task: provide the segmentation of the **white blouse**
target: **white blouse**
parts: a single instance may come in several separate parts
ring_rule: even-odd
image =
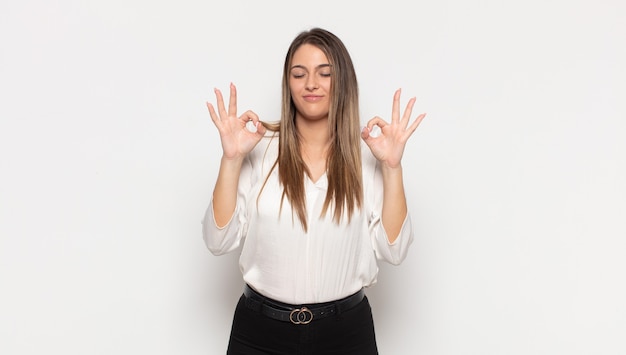
[[[305,177],[306,206],[308,217],[308,232],[304,231],[298,218],[292,210],[289,202],[285,197],[281,211],[280,204],[282,193],[277,168],[273,170],[259,197],[259,192],[278,154],[278,138],[268,137],[262,139],[244,161],[239,181],[237,205],[233,216],[226,226],[219,228],[214,219],[212,200],[206,211],[203,222],[203,238],[209,250],[217,256],[235,250],[243,243],[239,262],[244,281],[260,293],[270,298],[290,304],[305,304],[332,301],[348,296],[376,282],[378,271],[377,260],[383,260],[395,265],[402,262],[413,239],[413,234],[410,216],[406,217],[399,235],[393,244],[389,242],[381,221],[382,199],[382,175],[378,164],[366,145],[362,144],[364,203],[361,210],[354,213],[350,222],[345,218],[338,224],[332,220],[332,209],[323,217],[319,218],[326,195],[328,178],[324,175],[315,182]]]

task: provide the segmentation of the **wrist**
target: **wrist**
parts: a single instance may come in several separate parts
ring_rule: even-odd
[[[221,165],[224,167],[240,167],[243,165],[243,161],[245,157],[243,156],[227,157],[223,155],[221,158]]]
[[[391,165],[385,162],[382,162],[380,163],[381,169],[384,173],[386,171],[390,173],[398,172],[402,172],[402,167],[401,163]]]

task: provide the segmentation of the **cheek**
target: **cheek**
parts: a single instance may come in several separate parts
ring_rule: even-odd
[[[328,80],[324,81],[321,85],[326,91],[330,93],[330,92],[332,88],[332,82],[329,78]]]
[[[291,79],[289,82],[289,87],[291,92],[297,92],[301,87],[302,86],[301,81]]]
[[[291,101],[293,105],[294,105],[297,110],[299,110],[301,105],[298,99],[298,96],[292,89],[291,94]]]

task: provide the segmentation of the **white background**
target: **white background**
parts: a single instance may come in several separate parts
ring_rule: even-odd
[[[220,143],[204,103],[213,99],[212,88],[226,90],[230,81],[238,85],[240,110],[253,109],[268,122],[279,118],[281,68],[288,45],[300,31],[317,25],[332,31],[344,41],[353,57],[360,83],[363,121],[377,115],[389,117],[393,90],[403,87],[403,102],[416,95],[416,111],[429,114],[408,144],[404,162],[408,197],[416,227],[416,241],[402,266],[382,265],[378,284],[369,290],[381,354],[461,355],[466,354],[626,354],[626,2],[619,0],[434,1],[409,3],[393,0],[371,3],[360,1],[220,1],[77,0],[35,1],[1,0],[0,13],[0,354],[224,354],[232,315],[242,284],[235,254],[214,258],[202,244],[200,220],[209,201],[219,161]]]

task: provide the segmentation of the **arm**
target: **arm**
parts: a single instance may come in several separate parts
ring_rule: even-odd
[[[394,243],[399,234],[407,214],[407,207],[405,193],[403,184],[402,167],[398,166],[393,168],[384,165],[381,167],[383,179],[383,195],[382,218],[382,224],[388,237],[389,243]]]
[[[421,114],[409,125],[411,114],[416,98],[411,98],[402,116],[400,116],[400,97],[401,91],[399,88],[394,95],[392,110],[392,118],[390,124],[379,117],[373,117],[362,130],[362,138],[369,147],[376,158],[380,163],[383,181],[383,191],[382,222],[390,244],[395,242],[402,228],[407,216],[407,207],[403,181],[401,161],[406,142],[417,128],[426,114]],[[370,134],[375,125],[381,129],[381,134],[375,137]]]
[[[222,157],[219,170],[212,197],[213,214],[214,220],[218,228],[223,228],[231,219],[235,211],[237,200],[238,184],[243,162],[243,158],[229,159]]]
[[[384,190],[383,175],[381,163],[375,159],[372,155],[366,154],[363,158],[364,187],[366,203],[366,212],[368,220],[368,231],[371,241],[373,249],[378,260],[387,262],[393,265],[399,265],[406,257],[410,246],[414,238],[412,222],[411,221],[411,212],[407,211],[403,220],[398,221],[401,225],[395,238],[391,241],[387,233],[387,225],[383,223],[383,206],[386,192]]]
[[[208,207],[205,212],[204,218],[202,222],[203,226],[203,238],[208,249],[215,255],[220,255],[225,254],[234,250],[238,247],[245,236],[248,224],[247,215],[244,208],[247,204],[249,189],[251,183],[252,167],[250,159],[246,156],[243,160],[236,173],[237,177],[233,177],[232,186],[225,186],[226,184],[230,185],[228,178],[230,171],[227,167],[231,164],[230,162],[222,163],[220,169],[213,196]],[[232,193],[231,188],[235,189],[234,203],[232,201]],[[233,205],[227,206],[228,203]]]
[[[237,118],[237,98],[236,87],[231,83],[228,111],[225,107],[223,97],[220,91],[215,89],[217,101],[217,112],[212,104],[207,102],[207,106],[212,120],[219,132],[223,152],[218,175],[214,189],[211,204],[211,210],[206,213],[204,223],[204,237],[207,244],[212,251],[219,253],[223,252],[223,242],[220,238],[212,239],[211,234],[225,234],[216,232],[227,226],[232,218],[237,207],[238,190],[243,163],[246,156],[257,144],[266,132],[255,112],[249,111]],[[250,121],[255,130],[250,130],[246,127]]]

